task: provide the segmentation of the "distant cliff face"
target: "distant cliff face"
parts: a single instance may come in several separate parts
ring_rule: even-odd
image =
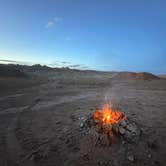
[[[159,77],[150,73],[144,72],[139,73],[129,72],[120,72],[116,74],[113,78],[114,79],[118,79],[122,80],[125,79],[123,80],[127,79],[131,80],[129,79],[133,80],[131,79],[142,80],[146,80],[161,79]]]

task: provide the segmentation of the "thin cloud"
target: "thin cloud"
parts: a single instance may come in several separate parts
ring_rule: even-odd
[[[50,64],[48,64],[49,66],[54,67],[67,67],[72,63],[65,61],[56,61]]]
[[[33,63],[25,61],[16,61],[12,60],[0,59],[0,64],[14,64],[27,65],[32,65]]]
[[[81,64],[77,64],[73,65],[69,65],[68,67],[74,69],[80,69],[84,70],[89,69],[89,67],[85,65]]]
[[[18,63],[18,61],[10,60],[8,60],[0,59],[0,62],[9,63]]]
[[[72,69],[76,69],[85,70],[89,69],[89,67],[83,64],[72,64],[71,62],[63,61],[56,61],[50,64],[40,64],[43,65],[48,65],[50,67],[59,67],[57,68],[67,67]],[[35,63],[30,62],[16,61],[12,60],[0,59],[0,64],[13,64],[28,65],[34,65]]]
[[[64,61],[57,61],[51,64],[48,64],[52,67],[67,67],[73,69],[79,69],[84,70],[89,69],[89,67],[83,64],[71,64],[70,62]]]
[[[63,64],[68,64],[68,65],[72,63],[65,61],[60,62]]]
[[[55,26],[60,23],[62,19],[58,17],[53,18],[52,20],[48,21],[46,25],[45,24],[45,28],[50,28]]]
[[[49,28],[53,27],[55,23],[53,21],[49,21],[46,25],[46,26],[44,27]]]

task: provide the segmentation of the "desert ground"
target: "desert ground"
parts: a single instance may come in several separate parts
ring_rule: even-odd
[[[14,75],[10,74],[4,74],[0,73],[0,148],[0,166],[146,166],[166,166],[166,84],[166,79],[150,79],[146,78],[146,74],[136,79],[130,78],[127,74],[127,78],[123,77],[115,79],[118,73],[114,72],[81,71],[66,69],[44,70],[21,70],[27,74],[27,76],[18,73]],[[136,143],[126,144],[118,141],[110,146],[97,146],[88,140],[86,133],[86,128],[80,126],[80,121],[81,117],[86,117],[104,104],[110,102],[115,105],[131,119],[138,124],[142,132],[139,141]],[[125,73],[120,74],[125,75]]]

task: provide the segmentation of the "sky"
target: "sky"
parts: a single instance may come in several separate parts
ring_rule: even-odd
[[[166,0],[0,0],[0,62],[16,62],[28,64],[40,63],[52,66],[64,66],[75,67],[85,69],[91,69],[107,71],[134,71],[139,72],[143,71],[161,74],[166,73]]]

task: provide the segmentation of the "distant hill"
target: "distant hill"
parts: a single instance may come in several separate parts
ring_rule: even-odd
[[[16,68],[16,65],[6,65],[0,64],[0,77],[25,77],[23,78],[28,77],[27,74],[26,74],[22,71]]]
[[[101,77],[104,75],[108,77],[108,78],[112,78],[115,80],[128,80],[132,79],[141,80],[146,80],[159,79],[162,77],[159,77],[150,73],[144,72],[139,73],[131,72],[111,72],[113,71],[108,72],[91,70],[82,70],[66,68],[53,68],[43,65],[38,64],[30,66],[25,65],[5,64],[0,64],[0,76],[5,77],[19,77],[38,76],[43,76],[47,77],[49,76],[58,78],[59,77],[56,77],[60,75],[65,77],[67,73],[68,74],[71,74],[73,77],[77,75],[81,76],[83,75],[87,75],[92,76]]]
[[[134,80],[132,79],[139,80],[146,80],[161,79],[157,76],[152,74],[153,73],[142,72],[138,73],[132,72],[118,72],[113,78],[113,79],[122,80]]]
[[[166,75],[159,75],[160,78],[166,79]]]

